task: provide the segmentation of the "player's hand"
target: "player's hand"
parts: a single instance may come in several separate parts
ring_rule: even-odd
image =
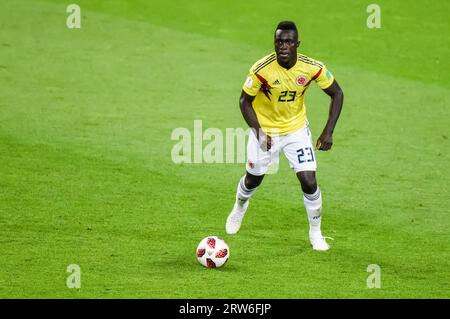
[[[332,135],[326,132],[323,132],[318,139],[316,145],[316,149],[319,150],[327,151],[331,149],[333,143],[332,139]]]
[[[265,152],[270,150],[273,144],[273,140],[272,139],[269,135],[263,134],[261,134],[258,139],[260,144],[261,149]]]

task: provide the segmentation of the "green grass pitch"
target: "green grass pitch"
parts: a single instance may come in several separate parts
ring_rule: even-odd
[[[381,29],[367,28],[367,6],[374,1],[156,1],[122,1],[76,0],[81,9],[81,29],[66,28],[66,1],[3,0],[0,17],[0,298],[450,298],[449,233],[450,142],[449,119],[450,67],[448,1],[376,1],[381,9]],[[283,156],[278,174],[268,176],[252,200],[241,231],[237,236],[226,236],[224,224],[233,203],[237,182],[244,172],[244,164],[174,164],[171,159],[171,133],[177,126],[192,129],[194,120],[203,120],[203,127],[231,128],[246,127],[238,106],[238,97],[250,65],[273,50],[273,29],[280,20],[295,20],[300,30],[300,52],[325,62],[345,92],[344,108],[335,132],[332,152],[318,153],[318,181],[324,196],[323,234],[335,238],[328,253],[313,252],[307,239],[308,224],[298,183]],[[207,235],[221,235],[230,245],[231,257],[225,267],[214,270],[201,267],[194,256],[197,243]],[[307,96],[308,114],[314,138],[318,137],[327,119],[329,100],[314,84]],[[68,264],[81,266],[81,289],[67,289]],[[381,266],[381,289],[369,289],[366,283],[370,263]]]

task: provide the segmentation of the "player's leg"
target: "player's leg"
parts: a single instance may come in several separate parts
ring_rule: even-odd
[[[303,192],[303,199],[305,208],[307,212],[310,227],[309,232],[309,238],[312,245],[313,249],[323,251],[328,250],[329,246],[322,234],[321,230],[322,208],[322,197],[320,189],[317,185],[317,182],[315,176],[315,171],[300,171],[296,173],[301,185]]]
[[[235,203],[232,210],[227,219],[226,226],[226,232],[229,234],[234,234],[238,232],[241,226],[243,218],[249,205],[249,200],[254,194],[261,183],[267,170],[271,160],[271,156],[270,152],[265,152],[261,150],[259,143],[255,135],[251,131],[247,147],[247,154],[246,173],[240,180],[237,187]]]
[[[229,234],[234,234],[238,232],[240,228],[245,214],[249,205],[249,201],[256,191],[258,187],[261,183],[265,175],[254,175],[248,172],[240,180],[238,184],[235,199],[236,197],[235,203],[232,210],[227,219],[226,226],[226,232]]]
[[[236,202],[239,207],[242,207],[247,204],[248,205],[249,200],[253,195],[262,181],[265,175],[254,175],[246,171],[246,174],[240,179],[237,190],[236,197]]]
[[[322,205],[322,198],[320,190],[317,184],[315,170],[316,172],[316,163],[311,136],[308,128],[306,127],[286,137],[287,141],[284,151],[300,182],[301,188],[303,192],[303,201],[308,216],[309,224],[309,238],[314,250],[328,250],[329,246],[321,233]]]

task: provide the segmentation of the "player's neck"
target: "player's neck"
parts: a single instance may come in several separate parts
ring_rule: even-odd
[[[296,57],[294,57],[294,58],[287,62],[282,62],[277,59],[278,64],[282,67],[289,70],[290,69],[295,65],[297,61]]]

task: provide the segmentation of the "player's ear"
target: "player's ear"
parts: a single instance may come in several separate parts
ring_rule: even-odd
[[[297,49],[299,46],[301,41],[298,41],[297,44]]]

